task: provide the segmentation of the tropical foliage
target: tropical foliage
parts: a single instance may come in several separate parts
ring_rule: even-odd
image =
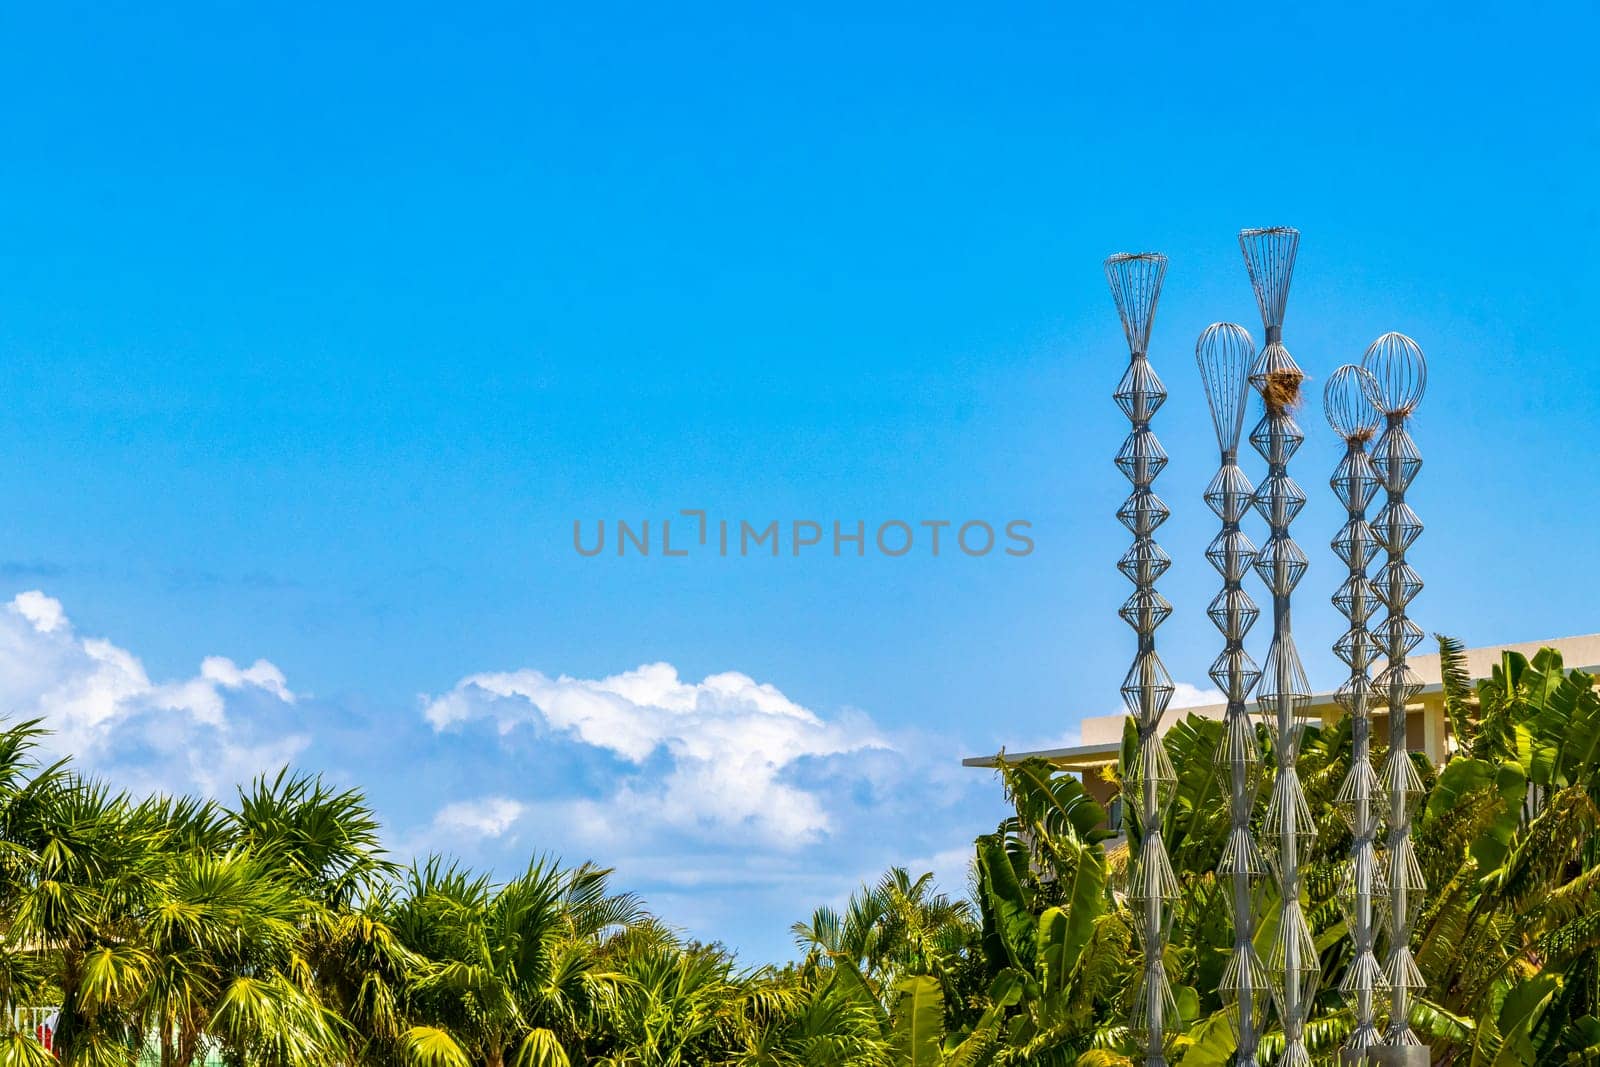
[[[203,1062],[266,1067],[413,1065],[420,1067],[847,1067],[964,1067],[1134,1063],[1124,1024],[1141,959],[1124,893],[1128,851],[1082,783],[1039,762],[1003,764],[1000,775],[1015,814],[975,842],[969,887],[949,896],[926,875],[898,869],[793,927],[797,959],[781,966],[743,968],[721,947],[687,942],[597,868],[540,857],[504,882],[433,857],[399,869],[381,851],[378,824],[362,796],[289,771],[247,784],[232,803],[125,796],[60,764],[37,764],[38,723],[0,728],[0,1065],[190,1067]],[[1431,984],[1410,1020],[1446,1065],[1600,1063],[1600,702],[1591,679],[1546,650],[1531,660],[1507,653],[1488,679],[1469,683],[1458,643],[1440,639],[1454,756],[1439,770],[1417,759],[1428,792],[1417,819],[1416,846],[1431,891],[1416,927],[1414,952]],[[1213,871],[1228,827],[1212,762],[1219,724],[1193,716],[1175,722],[1164,740],[1179,780],[1163,830],[1181,888],[1167,958],[1181,1018],[1172,1061],[1190,1067],[1227,1064],[1234,1048],[1216,992],[1232,939]],[[1349,837],[1331,802],[1346,769],[1348,725],[1310,731],[1302,747],[1302,780],[1322,832],[1311,856],[1305,899],[1327,976],[1308,1031],[1317,1058],[1331,1065],[1352,1022],[1335,989],[1351,953],[1333,887]],[[23,1006],[60,1005],[53,1052],[45,1050]]]

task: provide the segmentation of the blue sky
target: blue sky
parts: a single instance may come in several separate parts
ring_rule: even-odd
[[[1427,583],[1414,617],[1478,645],[1600,630],[1580,564],[1597,512],[1586,487],[1595,375],[1597,92],[1587,52],[1597,29],[1593,5],[1115,6],[827,5],[399,5],[17,6],[0,15],[0,417],[3,603],[0,692],[16,713],[46,713],[84,761],[134,788],[226,788],[225,775],[287,758],[370,790],[400,850],[441,848],[508,872],[534,849],[611,863],[671,919],[761,959],[787,951],[787,925],[893,861],[959,874],[959,849],[1001,814],[995,783],[956,766],[961,755],[1072,738],[1081,716],[1114,710],[1132,636],[1113,614],[1127,587],[1112,566],[1127,538],[1111,516],[1126,486],[1109,462],[1126,428],[1109,397],[1126,355],[1099,266],[1108,252],[1157,247],[1172,258],[1151,348],[1173,397],[1155,426],[1174,460],[1157,485],[1176,512],[1160,537],[1178,562],[1162,586],[1179,610],[1160,634],[1174,676],[1199,685],[1218,644],[1202,611],[1217,582],[1201,555],[1212,521],[1198,497],[1216,462],[1191,353],[1201,327],[1222,318],[1260,329],[1233,237],[1240,226],[1294,224],[1304,233],[1285,340],[1316,380],[1390,328],[1416,337],[1434,369],[1415,433],[1427,461],[1412,497],[1428,528],[1412,555]],[[580,558],[572,549],[573,520],[663,520],[688,507],[753,520],[1029,520],[1037,548],[1027,557]],[[1335,503],[1324,487],[1337,450],[1312,404],[1295,473],[1314,498],[1295,529],[1313,560],[1295,616],[1313,682],[1333,684]]]

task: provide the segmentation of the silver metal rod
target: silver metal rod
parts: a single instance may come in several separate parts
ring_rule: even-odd
[[[1210,406],[1221,456],[1220,468],[1205,492],[1205,501],[1221,521],[1221,530],[1208,547],[1207,558],[1223,577],[1223,587],[1207,611],[1224,638],[1224,647],[1208,673],[1227,698],[1223,732],[1215,757],[1218,772],[1229,788],[1230,837],[1217,866],[1217,879],[1230,887],[1228,900],[1233,919],[1233,953],[1218,987],[1236,1037],[1236,1065],[1254,1067],[1268,992],[1264,971],[1254,949],[1254,885],[1266,872],[1250,832],[1260,754],[1248,701],[1261,672],[1242,647],[1244,639],[1260,612],[1243,588],[1243,581],[1256,557],[1256,550],[1241,529],[1241,521],[1253,505],[1254,489],[1237,464],[1237,450],[1250,389],[1249,377],[1255,358],[1255,346],[1247,331],[1233,323],[1216,323],[1204,330],[1196,346],[1196,357]]]
[[[1374,383],[1369,373],[1350,363],[1335,370],[1323,391],[1327,420],[1347,447],[1329,482],[1346,509],[1346,522],[1332,541],[1334,551],[1347,567],[1347,574],[1332,601],[1348,621],[1348,628],[1332,647],[1351,670],[1335,699],[1351,718],[1352,750],[1349,770],[1335,801],[1352,828],[1352,846],[1340,873],[1338,894],[1354,943],[1353,958],[1339,987],[1354,1013],[1356,1026],[1344,1044],[1346,1062],[1366,1057],[1369,1049],[1382,1043],[1375,1019],[1377,999],[1388,987],[1374,956],[1374,894],[1385,891],[1375,883],[1378,869],[1375,857],[1376,840],[1381,821],[1374,791],[1375,778],[1370,761],[1370,706],[1371,670],[1379,648],[1367,625],[1378,601],[1366,572],[1379,547],[1365,516],[1379,480],[1366,450],[1381,421],[1367,394]]]
[[[1272,593],[1274,631],[1257,704],[1273,735],[1275,758],[1273,790],[1266,818],[1280,899],[1277,937],[1268,963],[1285,1035],[1285,1050],[1278,1062],[1287,1067],[1310,1067],[1304,1036],[1305,1019],[1320,976],[1319,959],[1299,902],[1302,849],[1316,834],[1297,775],[1298,747],[1311,693],[1292,636],[1292,593],[1307,568],[1307,559],[1291,537],[1290,524],[1306,502],[1304,493],[1289,475],[1289,461],[1304,439],[1293,417],[1305,376],[1282,343],[1282,324],[1298,246],[1298,232],[1286,227],[1241,231],[1240,244],[1261,314],[1267,342],[1252,370],[1251,383],[1263,400],[1264,414],[1251,435],[1252,444],[1268,462],[1268,473],[1255,495],[1255,506],[1268,522],[1270,534],[1254,565]]]
[[[1407,616],[1407,607],[1423,586],[1407,559],[1407,552],[1423,528],[1404,498],[1422,463],[1405,425],[1425,392],[1427,364],[1416,342],[1401,334],[1389,332],[1373,343],[1363,357],[1369,400],[1384,416],[1385,430],[1373,448],[1375,468],[1385,491],[1385,505],[1372,525],[1387,559],[1374,585],[1388,613],[1380,632],[1388,662],[1376,685],[1385,696],[1389,718],[1389,748],[1381,779],[1388,801],[1388,832],[1386,866],[1389,894],[1388,956],[1384,970],[1390,989],[1389,1018],[1383,1041],[1388,1047],[1413,1047],[1421,1045],[1408,1023],[1412,992],[1426,987],[1410,949],[1411,927],[1426,887],[1411,842],[1411,816],[1422,794],[1421,780],[1410,760],[1407,725],[1407,706],[1423,685],[1405,661],[1423,633]]]
[[[1158,729],[1174,687],[1155,650],[1155,629],[1171,614],[1171,606],[1153,587],[1171,561],[1154,541],[1153,534],[1170,513],[1151,487],[1167,459],[1149,425],[1167,394],[1147,358],[1150,330],[1167,261],[1159,253],[1119,254],[1106,259],[1105,269],[1129,347],[1130,359],[1114,398],[1132,425],[1115,461],[1134,488],[1118,512],[1118,519],[1134,534],[1135,542],[1119,563],[1119,569],[1134,582],[1135,590],[1118,612],[1138,634],[1137,653],[1122,686],[1123,701],[1137,722],[1138,750],[1123,788],[1138,799],[1129,841],[1136,843],[1128,891],[1140,914],[1139,934],[1144,953],[1143,978],[1135,1002],[1130,1027],[1143,1046],[1145,1067],[1166,1067],[1167,1019],[1177,1013],[1165,969],[1166,914],[1178,890],[1162,841],[1161,820],[1175,781]]]

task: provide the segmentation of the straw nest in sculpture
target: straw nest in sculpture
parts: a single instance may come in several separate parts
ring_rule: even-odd
[[[1264,375],[1261,387],[1261,394],[1269,413],[1276,415],[1292,411],[1299,407],[1303,400],[1303,385],[1308,378],[1302,371],[1284,369],[1271,371]]]

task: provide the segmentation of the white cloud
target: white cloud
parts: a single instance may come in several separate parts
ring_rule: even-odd
[[[689,832],[724,833],[743,830],[762,840],[792,846],[814,841],[832,830],[833,822],[820,792],[798,785],[794,776],[806,763],[822,763],[890,745],[860,716],[827,720],[791,700],[775,687],[734,671],[712,675],[697,683],[682,681],[671,664],[657,663],[601,679],[553,678],[533,669],[468,676],[443,695],[427,701],[424,714],[437,731],[453,730],[475,721],[491,722],[501,737],[525,729],[608,753],[631,767],[609,799],[617,817],[636,825],[658,824]]]
[[[498,838],[505,834],[527,810],[527,805],[510,798],[494,796],[472,801],[462,801],[448,804],[438,812],[433,821],[436,830],[449,835],[466,835],[476,838]]]
[[[22,592],[13,600],[13,607],[41,633],[51,633],[65,623],[66,619],[60,602],[36,590]]]
[[[1185,682],[1179,681],[1174,683],[1174,693],[1168,709],[1191,708],[1223,703],[1225,698],[1221,690],[1214,687],[1203,687]]]
[[[279,669],[265,659],[243,668],[225,657],[207,657],[196,676],[153,682],[136,655],[106,639],[79,636],[59,601],[37,590],[20,593],[0,610],[0,704],[11,721],[37,718],[53,733],[43,744],[48,754],[72,755],[79,766],[116,773],[118,783],[138,789],[196,788],[209,794],[229,789],[238,781],[289,761],[304,748],[307,739],[273,730],[271,722],[236,722],[228,713],[229,699],[265,699],[269,705],[290,705],[296,698]]]
[[[615,867],[617,886],[639,891],[663,916],[698,937],[725,937],[762,959],[788,951],[787,925],[894,864],[939,871],[942,889],[961,892],[968,840],[995,825],[1005,806],[993,776],[958,766],[964,745],[911,730],[883,731],[863,712],[847,708],[820,713],[739,671],[684,681],[670,664],[651,664],[610,677],[583,679],[525,670],[469,675],[400,723],[380,707],[319,704],[294,689],[274,663],[205,656],[192,671],[153,672],[133,650],[111,639],[81,634],[60,602],[35,589],[0,603],[0,708],[10,721],[38,717],[49,731],[44,757],[73,756],[75,765],[132,791],[193,791],[226,797],[237,783],[295,761],[365,789],[383,816],[397,860],[437,850],[505,878],[538,853]]]

